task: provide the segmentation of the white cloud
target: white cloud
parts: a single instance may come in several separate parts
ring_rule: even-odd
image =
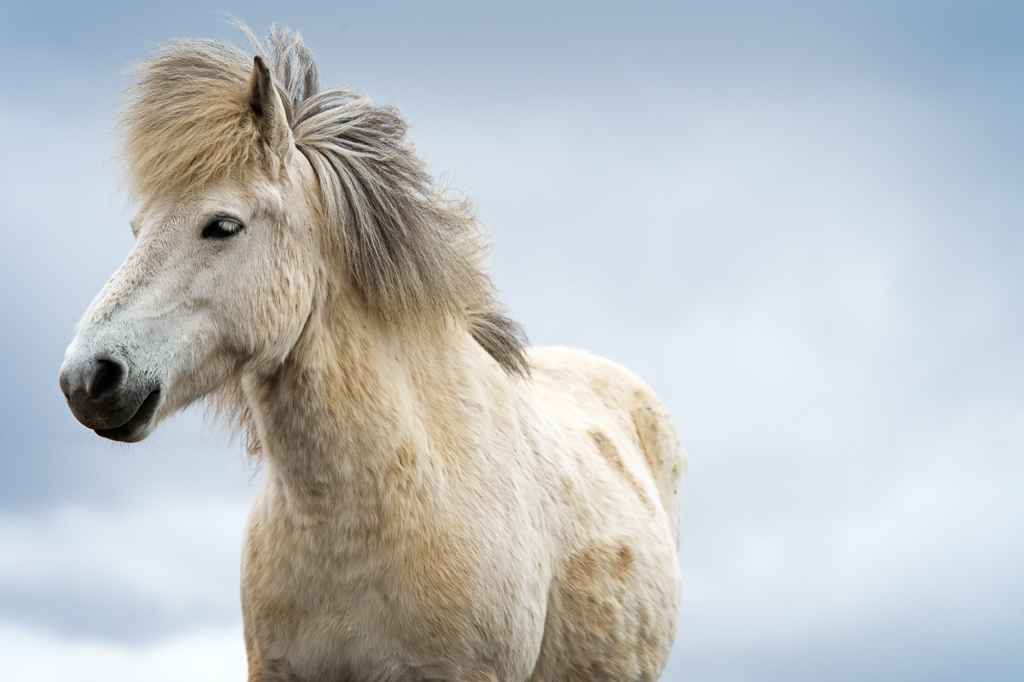
[[[53,592],[78,595],[92,609],[103,611],[105,599],[113,602],[106,608],[115,609],[120,602],[138,602],[174,615],[190,615],[220,623],[238,621],[238,592],[241,537],[249,506],[243,501],[183,496],[179,498],[161,497],[138,505],[107,509],[72,504],[35,514],[2,513],[0,521],[0,592],[42,602]],[[125,623],[125,630],[131,631],[131,623]]]
[[[221,630],[199,628],[142,647],[134,648],[107,641],[85,638],[64,638],[26,629],[21,624],[0,621],[0,678],[11,680],[30,680],[34,682],[138,682],[179,682],[184,679],[193,682],[223,682],[227,680],[243,680],[246,676],[246,659],[241,629]]]
[[[927,651],[942,648],[949,655],[1019,627],[1024,597],[1019,577],[1024,571],[1024,501],[1018,493],[1024,486],[1024,406],[987,403],[939,421],[917,425],[895,444],[887,465],[876,456],[857,460],[857,448],[842,453],[849,461],[831,466],[828,475],[762,462],[745,475],[735,469],[694,471],[687,493],[697,488],[701,509],[687,517],[684,532],[683,563],[687,581],[678,656],[705,670],[719,667],[724,671],[742,669],[751,656],[799,657],[831,647],[836,660],[859,655],[847,644],[854,641],[899,642],[904,665],[927,668]],[[709,490],[722,497],[710,500]]]

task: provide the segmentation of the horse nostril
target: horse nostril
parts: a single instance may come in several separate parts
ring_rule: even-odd
[[[127,374],[126,368],[120,362],[110,359],[99,359],[96,363],[87,383],[87,393],[90,399],[94,401],[102,400],[109,394],[118,390],[123,384]]]

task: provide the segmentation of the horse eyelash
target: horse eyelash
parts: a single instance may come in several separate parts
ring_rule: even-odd
[[[246,229],[246,225],[239,219],[230,215],[224,214],[214,216],[207,222],[202,231],[201,236],[204,239],[224,240],[238,235]],[[238,227],[230,232],[223,231],[219,229],[220,223],[230,223]]]

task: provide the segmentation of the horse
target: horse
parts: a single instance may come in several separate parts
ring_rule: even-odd
[[[74,417],[101,437],[128,443],[141,441],[166,417],[201,399],[240,434],[265,472],[246,524],[240,573],[244,634],[250,681],[496,681],[655,680],[672,647],[682,598],[678,550],[681,482],[687,457],[663,404],[641,380],[617,364],[577,350],[528,347],[522,330],[503,310],[483,265],[489,243],[470,200],[433,180],[406,137],[406,125],[393,106],[379,107],[349,88],[321,89],[312,52],[296,32],[276,29],[262,42],[244,27],[256,55],[213,41],[171,42],[140,62],[120,113],[121,149],[130,194],[140,208],[129,223],[136,240],[126,259],[89,306],[65,355],[58,381]]]

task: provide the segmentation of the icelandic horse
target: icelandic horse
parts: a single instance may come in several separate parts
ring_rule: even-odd
[[[470,202],[436,185],[405,138],[406,125],[392,107],[377,107],[350,89],[320,89],[312,53],[294,31],[272,31],[265,46],[243,27],[258,51],[254,58],[224,44],[194,41],[171,44],[140,64],[122,112],[122,148],[131,194],[141,207],[131,222],[135,245],[82,318],[60,371],[60,386],[76,419],[103,437],[128,443],[143,440],[160,420],[202,398],[239,429],[265,470],[245,531],[240,588],[250,681],[483,681],[654,680],[660,675],[673,642],[682,589],[677,553],[685,453],[662,403],[640,379],[614,363],[576,350],[526,347],[520,327],[503,314],[482,264],[487,244]]]

